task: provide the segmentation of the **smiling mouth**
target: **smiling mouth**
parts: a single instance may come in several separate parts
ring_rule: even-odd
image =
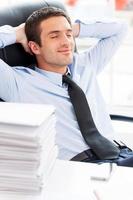
[[[68,54],[72,53],[72,50],[71,49],[67,49],[65,50],[61,50],[57,52],[64,54]]]

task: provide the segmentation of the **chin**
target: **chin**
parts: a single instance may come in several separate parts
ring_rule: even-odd
[[[66,66],[72,63],[73,59],[73,57],[68,57],[66,58],[60,58],[60,59],[57,65],[59,65],[63,67],[64,66]]]
[[[62,66],[65,67],[63,66],[67,66],[71,64],[73,62],[71,61],[69,62],[64,62]]]
[[[72,63],[73,59],[72,56],[71,58],[67,60],[65,65],[68,65]]]

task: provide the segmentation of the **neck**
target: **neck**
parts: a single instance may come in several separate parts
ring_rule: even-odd
[[[60,66],[62,67],[58,66],[45,66],[47,65],[44,66],[40,65],[42,66],[38,65],[38,68],[48,71],[57,73],[61,74],[65,74],[67,70],[67,66]]]

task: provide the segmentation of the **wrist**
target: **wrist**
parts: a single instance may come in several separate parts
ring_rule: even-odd
[[[72,29],[73,31],[73,35],[74,37],[78,37],[79,36],[80,28],[80,24],[79,23],[75,23],[75,25],[74,23]]]
[[[25,23],[22,24],[16,27],[14,27],[16,34],[16,43],[22,43],[23,38],[24,38],[25,33],[24,26],[25,28]]]

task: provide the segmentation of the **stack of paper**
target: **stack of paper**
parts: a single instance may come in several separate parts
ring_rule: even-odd
[[[42,187],[46,183],[52,169],[57,156],[57,148],[55,144],[55,125],[56,121],[55,116],[55,110],[53,106],[48,106],[33,104],[27,104],[5,103],[0,102],[0,107],[0,191],[5,191],[26,194],[36,194],[40,192]]]

